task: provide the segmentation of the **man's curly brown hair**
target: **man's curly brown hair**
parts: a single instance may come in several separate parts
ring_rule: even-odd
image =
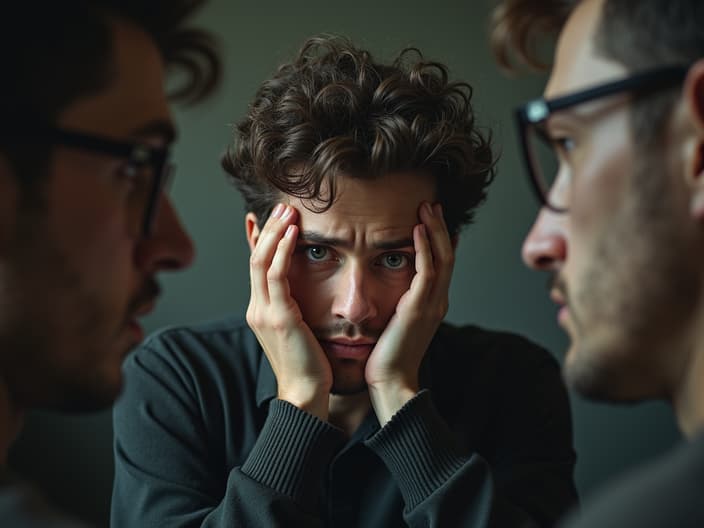
[[[394,172],[428,172],[437,179],[436,199],[442,203],[449,232],[455,236],[462,226],[471,222],[476,208],[486,197],[486,189],[494,177],[494,162],[489,135],[483,135],[477,128],[471,103],[472,89],[468,83],[449,81],[446,65],[425,61],[416,48],[405,49],[390,66],[376,63],[369,52],[358,48],[344,37],[322,36],[307,40],[293,62],[283,64],[274,76],[261,85],[245,119],[236,126],[234,143],[223,158],[223,166],[244,197],[247,210],[256,213],[261,228],[282,193],[310,201],[314,211],[322,212],[330,208],[336,199],[336,181],[338,177],[375,178]]]

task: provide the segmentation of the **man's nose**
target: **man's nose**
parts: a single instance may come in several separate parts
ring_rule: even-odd
[[[141,240],[138,245],[136,254],[137,266],[148,273],[153,273],[163,270],[178,270],[186,268],[192,264],[195,254],[193,242],[183,226],[168,196],[163,195],[161,198],[150,236]]]
[[[375,318],[378,312],[374,298],[373,285],[371,279],[360,266],[351,264],[341,271],[340,280],[336,286],[335,298],[333,306],[333,314],[355,324],[360,324]]]
[[[567,241],[564,229],[565,217],[564,213],[557,213],[543,207],[540,212],[525,240],[522,249],[522,257],[526,265],[534,269],[542,271],[555,271],[563,264],[567,256]]]

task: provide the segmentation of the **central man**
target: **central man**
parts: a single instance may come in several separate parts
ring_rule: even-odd
[[[570,411],[557,363],[547,352],[518,336],[443,323],[459,230],[472,219],[494,175],[494,159],[488,139],[475,125],[469,84],[449,81],[445,65],[424,61],[418,50],[406,50],[391,66],[375,63],[370,54],[339,37],[321,37],[307,41],[295,60],[262,84],[222,163],[246,200],[245,228],[250,248],[251,295],[246,320],[230,317],[217,322],[169,329],[150,338],[126,363],[126,391],[115,412],[116,472],[113,501],[113,526],[380,527],[409,526],[550,526],[576,499]]]

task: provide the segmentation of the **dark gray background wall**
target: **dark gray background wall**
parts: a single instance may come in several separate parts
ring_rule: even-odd
[[[475,323],[519,332],[547,346],[560,360],[567,341],[556,325],[556,309],[547,298],[545,276],[526,270],[520,260],[520,244],[537,210],[518,159],[510,111],[515,105],[540,93],[545,78],[506,79],[492,62],[487,43],[488,0],[408,0],[404,2],[323,0],[242,2],[235,0],[212,0],[198,20],[219,35],[225,55],[226,79],[216,98],[202,106],[175,110],[181,137],[175,149],[177,177],[173,191],[174,200],[198,247],[198,259],[189,271],[162,279],[166,290],[158,309],[145,322],[148,330],[210,318],[228,312],[244,312],[248,298],[247,249],[244,236],[242,201],[224,179],[218,160],[229,138],[229,125],[240,119],[260,81],[270,76],[280,62],[292,56],[306,37],[323,32],[342,33],[373,52],[378,58],[391,59],[398,50],[410,45],[420,48],[426,57],[447,63],[454,77],[469,81],[475,88],[474,104],[481,124],[494,130],[496,148],[502,152],[498,176],[474,226],[462,235],[451,293],[450,321]],[[76,418],[37,413],[31,417],[11,456],[13,466],[35,480],[56,503],[100,525],[106,525],[112,477],[111,426],[110,412]],[[572,395],[577,453],[577,482],[583,495],[615,474],[670,447],[679,437],[668,409],[659,402],[626,408],[589,404]]]

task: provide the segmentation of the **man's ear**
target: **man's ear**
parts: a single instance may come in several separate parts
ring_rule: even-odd
[[[704,59],[700,59],[690,67],[684,82],[683,95],[688,109],[698,131],[702,135],[704,135]]]
[[[259,238],[260,232],[258,225],[258,221],[257,216],[252,212],[246,213],[245,222],[245,227],[247,240],[251,251],[253,251]]]
[[[686,176],[692,188],[692,194],[690,204],[690,211],[693,217],[704,222],[704,59],[700,59],[691,66],[685,79],[683,90],[684,107],[692,126],[693,135],[688,138]]]

